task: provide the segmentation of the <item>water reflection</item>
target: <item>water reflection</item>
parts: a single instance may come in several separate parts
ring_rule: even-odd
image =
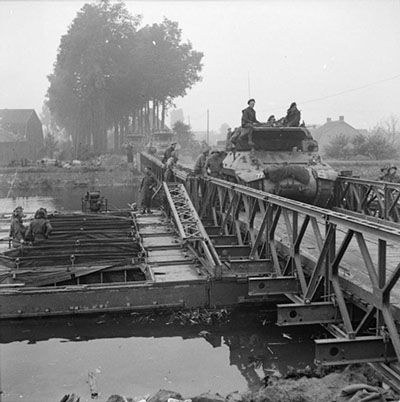
[[[33,212],[42,206],[49,211],[74,211],[81,210],[81,201],[86,192],[94,189],[84,188],[57,188],[49,190],[38,189],[24,190],[13,190],[9,197],[6,198],[7,194],[6,190],[0,191],[0,212],[11,212],[16,206],[20,205],[24,208],[25,212]],[[138,183],[136,182],[131,186],[105,187],[100,187],[95,189],[101,191],[101,195],[105,197],[108,201],[108,207],[111,209],[126,209],[128,203],[138,202]]]
[[[88,393],[81,378],[90,369],[101,367],[103,393],[119,392],[129,396],[154,392],[161,388],[167,387],[190,396],[209,390],[225,393],[237,390],[257,389],[264,384],[264,378],[274,372],[286,373],[288,366],[303,369],[308,365],[312,365],[313,355],[312,334],[316,329],[296,328],[282,330],[273,324],[275,318],[270,316],[270,322],[263,326],[260,312],[236,311],[228,324],[217,326],[192,326],[168,325],[169,316],[151,316],[139,322],[137,315],[112,315],[8,321],[1,329],[2,358],[3,388],[5,392],[28,392],[33,398],[32,389],[26,390],[24,383],[17,382],[13,376],[26,375],[26,362],[38,359],[38,365],[35,374],[38,389],[51,389],[53,400],[60,395],[53,393],[62,389],[66,392]],[[60,381],[50,382],[54,370],[70,387],[62,388]],[[132,375],[136,384],[132,390]],[[57,359],[62,359],[61,365]]]

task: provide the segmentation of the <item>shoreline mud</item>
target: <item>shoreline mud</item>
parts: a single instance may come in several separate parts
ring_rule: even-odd
[[[108,402],[315,402],[337,402],[386,401],[398,401],[399,396],[383,384],[381,379],[369,365],[351,365],[344,368],[334,368],[325,371],[304,373],[305,372],[289,373],[285,378],[273,377],[266,377],[265,385],[256,391],[239,392],[235,391],[223,396],[218,393],[205,392],[197,396],[185,396],[176,391],[162,389],[153,395],[140,396],[124,395],[115,394],[104,398],[95,388],[95,395],[91,393],[91,399]],[[81,396],[74,394],[64,395],[61,402],[77,402]],[[92,393],[94,388],[90,387]]]

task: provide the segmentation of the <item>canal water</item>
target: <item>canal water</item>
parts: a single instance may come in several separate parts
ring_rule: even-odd
[[[59,401],[63,395],[75,392],[81,396],[81,402],[90,400],[88,376],[92,372],[96,379],[99,401],[105,401],[113,393],[133,397],[142,397],[156,392],[160,389],[167,389],[179,392],[185,397],[193,397],[209,390],[224,395],[234,391],[256,390],[263,385],[267,376],[285,374],[290,366],[300,369],[313,364],[313,337],[319,328],[279,328],[274,323],[275,318],[271,312],[237,311],[231,314],[228,323],[214,326],[169,324],[171,316],[140,316],[135,314],[70,317],[3,322],[0,338],[1,352],[1,385],[3,393],[3,401],[18,401],[23,400],[47,402]]]
[[[235,391],[255,390],[262,386],[267,376],[285,374],[290,368],[301,369],[313,364],[314,347],[313,338],[319,328],[280,328],[275,325],[276,318],[271,311],[239,310],[231,313],[228,322],[211,325],[187,325],[171,320],[172,314],[143,316],[132,314],[85,316],[2,321],[0,327],[0,401],[31,401],[50,402],[59,401],[63,395],[73,393],[80,395],[82,402],[91,400],[89,373],[95,378],[99,395],[98,401],[106,401],[111,394],[119,394],[129,397],[142,397],[156,392],[160,389],[167,389],[179,392],[185,397],[191,397],[208,391],[217,392],[223,395]],[[60,211],[81,209],[81,198],[87,189],[62,189],[48,193],[13,194],[13,198],[0,198],[0,212],[10,212],[16,205],[22,205],[26,211],[33,211],[40,207]],[[137,201],[137,187],[102,188],[102,195],[108,199],[109,207],[125,209],[128,203]]]
[[[5,212],[11,212],[15,207],[20,205],[24,208],[25,212],[33,212],[41,207],[45,208],[49,211],[74,211],[81,210],[82,204],[82,197],[84,197],[87,191],[99,190],[101,194],[107,201],[109,209],[124,209],[128,208],[128,203],[137,202],[139,198],[139,183],[130,186],[104,187],[94,189],[80,188],[61,188],[45,190],[41,189],[37,190],[13,190],[7,199],[8,190],[0,190],[0,213]]]

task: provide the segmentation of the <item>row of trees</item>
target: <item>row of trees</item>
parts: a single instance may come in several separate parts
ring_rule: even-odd
[[[172,105],[175,98],[185,95],[187,90],[200,80],[203,53],[193,50],[190,42],[183,42],[178,24],[165,18],[162,23],[140,28],[141,16],[132,16],[127,10],[123,2],[112,3],[108,0],[101,0],[97,3],[84,5],[61,40],[53,73],[48,77],[50,84],[47,94],[47,105],[58,126],[64,128],[72,138],[77,158],[82,149],[92,148],[95,153],[105,152],[107,144],[107,130],[114,127],[114,148],[119,149],[124,141],[128,127],[132,127],[135,132],[144,134],[149,133],[152,129],[163,128],[167,109]]]
[[[323,150],[326,157],[338,159],[373,159],[377,160],[392,159],[396,158],[399,154],[400,150],[400,125],[398,119],[393,116],[386,121],[382,122],[376,126],[367,134],[361,134],[351,137],[344,134],[340,134],[332,138],[330,142]]]

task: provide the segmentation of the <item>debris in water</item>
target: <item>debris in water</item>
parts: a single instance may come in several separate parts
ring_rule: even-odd
[[[99,397],[99,393],[97,387],[97,381],[95,373],[91,371],[89,371],[88,376],[88,381],[91,397],[91,399],[96,399]]]
[[[195,309],[186,311],[179,311],[172,314],[169,320],[165,325],[169,325],[175,323],[179,324],[183,326],[188,325],[209,325],[224,324],[230,322],[230,313],[226,309],[210,310],[197,308],[199,309]]]

